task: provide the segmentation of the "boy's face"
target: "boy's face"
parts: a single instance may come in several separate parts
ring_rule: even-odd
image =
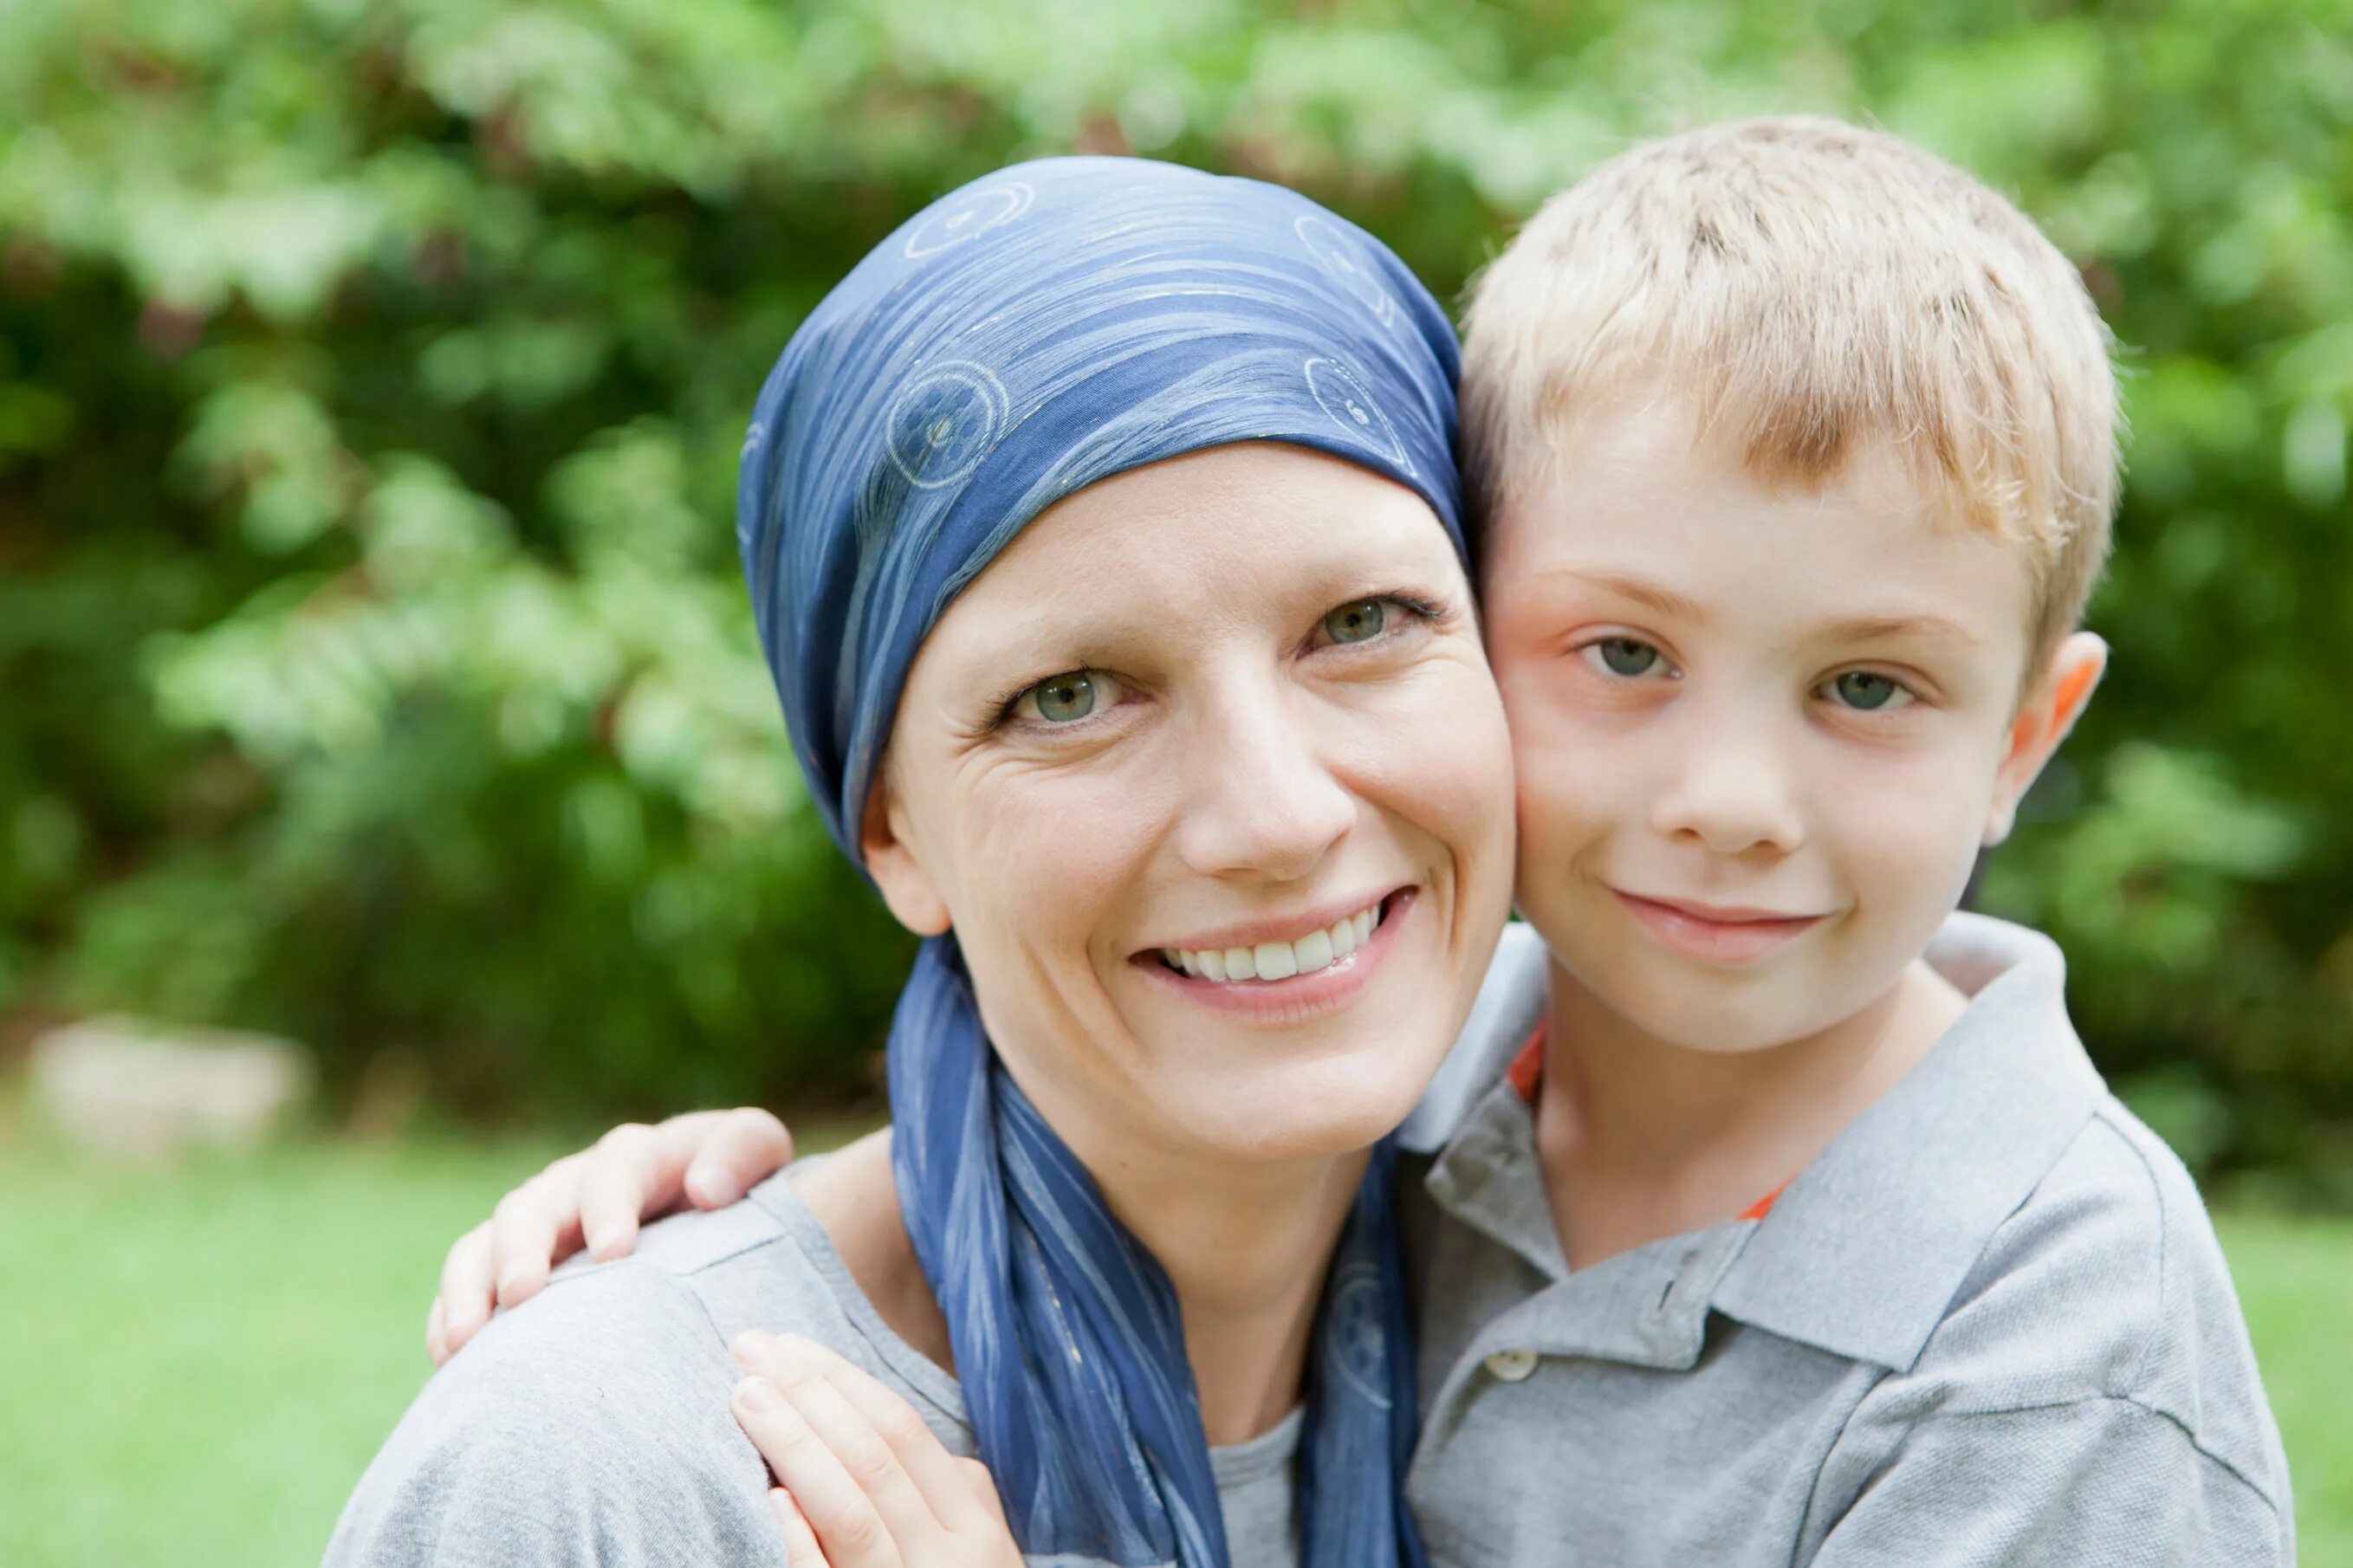
[[[2069,640],[2022,704],[2032,584],[2022,547],[1957,525],[1943,525],[1894,448],[1863,452],[1819,493],[1760,486],[1732,456],[1698,444],[1686,410],[1664,401],[1588,421],[1565,446],[1554,478],[1529,488],[1494,521],[1484,595],[1491,657],[1515,742],[1520,838],[1517,901],[1573,981],[1635,1028],[1685,1048],[1737,1053],[1801,1040],[1852,1016],[1886,994],[1957,902],[1978,847],[2006,833],[2013,807],[2096,680],[2105,649],[2086,633]]]

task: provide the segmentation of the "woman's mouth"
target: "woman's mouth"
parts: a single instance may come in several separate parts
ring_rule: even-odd
[[[1263,941],[1254,944],[1219,948],[1158,950],[1160,960],[1168,969],[1219,984],[1278,981],[1320,971],[1348,956],[1369,941],[1381,923],[1387,899],[1345,915],[1325,928],[1314,929],[1294,939]]]
[[[1285,936],[1244,930],[1229,944],[1149,949],[1134,959],[1147,976],[1239,1022],[1261,1025],[1291,1025],[1349,1007],[1370,986],[1418,902],[1418,889],[1406,887],[1353,910]]]

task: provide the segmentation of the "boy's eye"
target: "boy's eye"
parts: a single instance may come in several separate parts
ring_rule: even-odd
[[[1824,688],[1842,705],[1859,711],[1883,711],[1903,708],[1914,700],[1911,693],[1891,677],[1866,671],[1848,671],[1834,677]]]
[[[1625,637],[1609,637],[1588,644],[1582,650],[1588,662],[1610,674],[1625,678],[1634,678],[1648,674],[1663,666],[1663,657],[1655,646],[1636,638]]]
[[[1388,625],[1388,604],[1384,599],[1371,598],[1350,603],[1334,609],[1324,616],[1322,624],[1324,633],[1335,644],[1360,643],[1378,636]]]
[[[1071,723],[1086,718],[1116,700],[1117,683],[1101,671],[1079,669],[1050,677],[1025,689],[1012,703],[1012,717],[1056,724]]]

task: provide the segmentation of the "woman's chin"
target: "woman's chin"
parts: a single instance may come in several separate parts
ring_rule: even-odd
[[[1437,1065],[1434,1058],[1428,1067],[1401,1071],[1396,1065],[1349,1061],[1316,1063],[1219,1094],[1193,1116],[1198,1142],[1241,1159],[1272,1163],[1337,1158],[1365,1151],[1393,1131],[1414,1108]]]

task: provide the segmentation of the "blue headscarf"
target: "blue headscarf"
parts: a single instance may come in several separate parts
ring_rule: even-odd
[[[1457,342],[1441,309],[1385,246],[1293,192],[1143,160],[1067,157],[1016,165],[943,197],[883,241],[806,319],[763,387],[744,444],[738,502],[738,541],[761,637],[810,791],[836,843],[856,861],[860,818],[911,665],[947,604],[1041,510],[1092,482],[1164,458],[1238,441],[1279,440],[1349,460],[1418,491],[1463,552],[1454,440]],[[973,1426],[1024,1552],[1060,1563],[1226,1568],[1223,1524],[1173,1287],[990,1050],[954,935],[926,941],[893,1020],[889,1049],[894,1173],[910,1238],[945,1319]],[[1372,1568],[1424,1562],[1401,1489],[1415,1430],[1413,1349],[1390,1207],[1393,1149],[1377,1149],[1331,1264],[1309,1360],[1299,1509],[1307,1568]]]

